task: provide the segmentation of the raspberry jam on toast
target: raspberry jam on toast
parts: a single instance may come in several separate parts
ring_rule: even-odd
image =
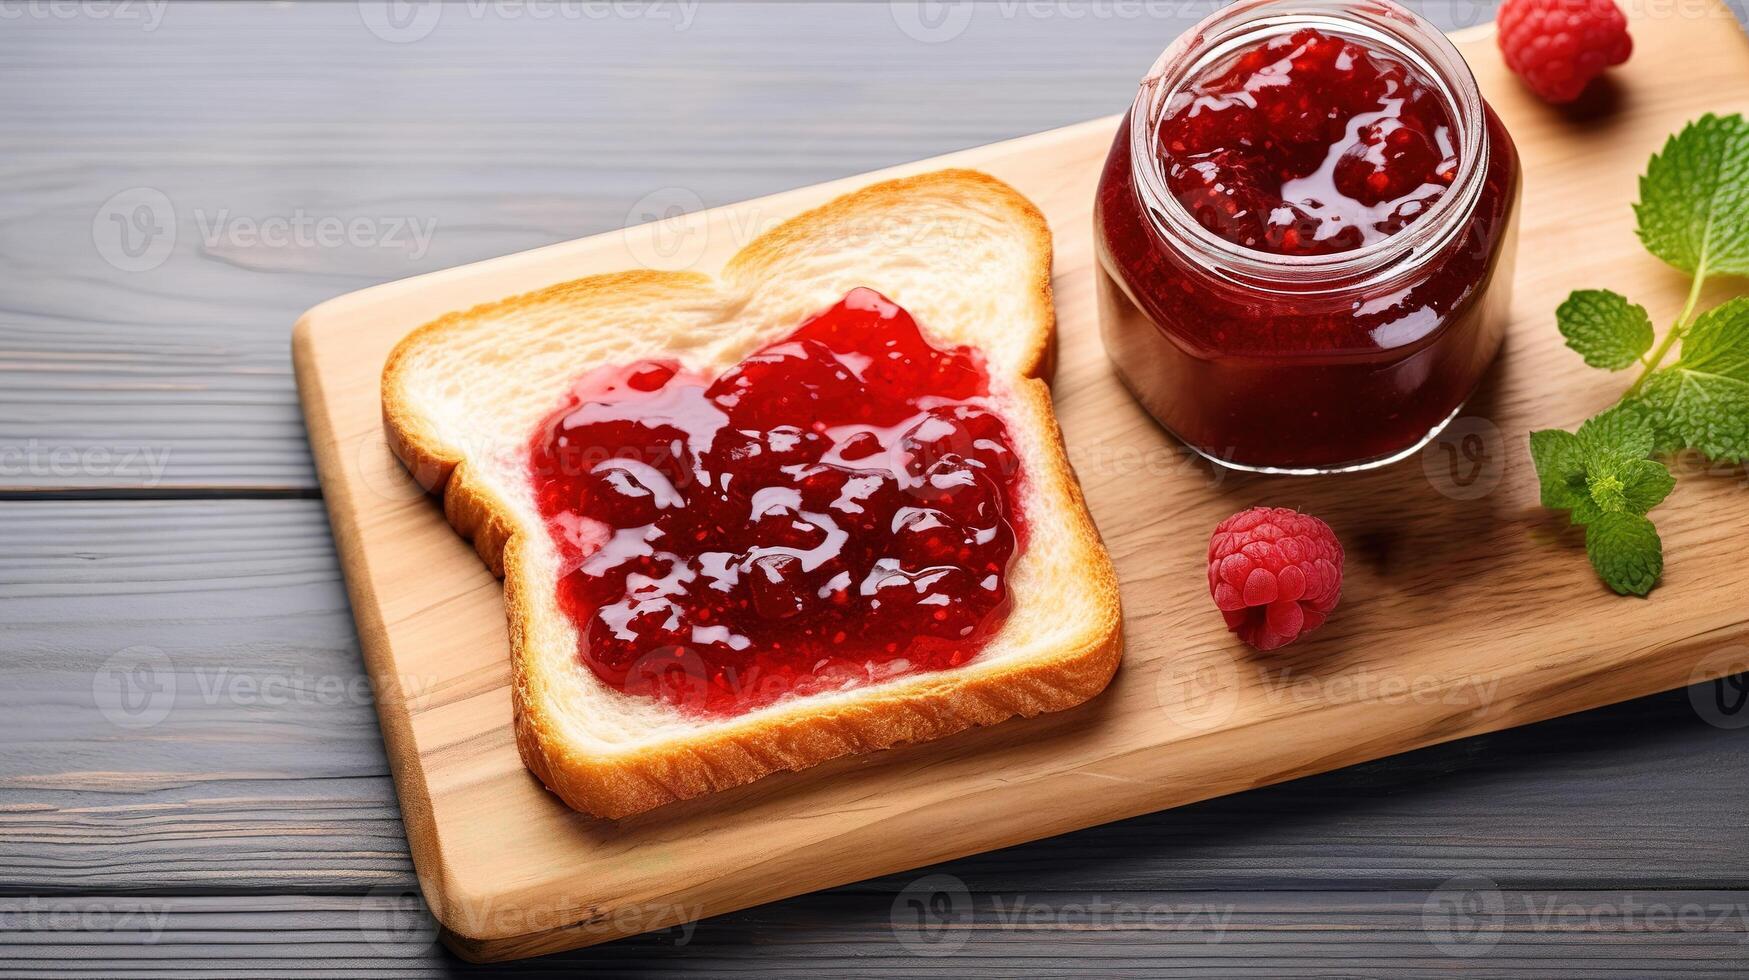
[[[536,502],[561,557],[558,602],[577,627],[581,660],[607,685],[706,715],[734,715],[792,696],[842,690],[898,676],[965,665],[1001,626],[1011,605],[1007,572],[1024,529],[1018,511],[1019,467],[1006,424],[989,406],[989,378],[980,354],[967,347],[933,347],[907,312],[872,290],[860,287],[787,337],[761,348],[716,378],[696,376],[669,359],[595,369],[579,380],[533,434],[528,464]]]

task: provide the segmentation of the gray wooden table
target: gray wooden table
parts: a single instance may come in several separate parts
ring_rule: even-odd
[[[294,316],[320,299],[374,283],[614,228],[667,211],[726,202],[1115,112],[1163,43],[1209,9],[1209,3],[1000,3],[949,6],[472,2],[399,8],[0,0],[0,639],[0,975],[393,977],[471,972],[439,947],[423,913],[296,401],[286,347]],[[1739,678],[721,917],[690,927],[480,973],[1013,975],[1025,971],[1164,976],[1740,976],[1749,971],[1749,719]],[[1446,27],[1485,21],[1491,6],[1454,0],[1423,7]],[[966,917],[917,917],[918,895],[941,902]]]

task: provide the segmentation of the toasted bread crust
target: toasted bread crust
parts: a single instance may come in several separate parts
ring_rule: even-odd
[[[1043,376],[1050,366],[1054,326],[1049,228],[1035,206],[1006,185],[980,172],[948,170],[872,185],[797,216],[759,237],[730,260],[727,267],[751,277],[820,228],[868,209],[899,207],[917,189],[963,191],[984,202],[995,201],[1040,258],[1020,288],[1039,290],[1040,322],[1035,324],[1011,408],[1048,436],[1045,466],[1027,477],[1040,485],[1042,499],[1062,501],[1071,509],[1069,543],[1099,605],[1091,627],[1073,643],[997,670],[936,672],[824,706],[801,698],[788,708],[614,756],[590,755],[564,739],[560,722],[549,714],[552,683],[527,646],[526,627],[533,609],[520,573],[523,538],[505,501],[473,478],[461,451],[441,444],[403,396],[401,367],[408,352],[425,343],[441,343],[445,329],[468,319],[560,296],[577,300],[627,289],[682,296],[710,288],[710,279],[693,273],[630,272],[588,277],[439,319],[413,332],[399,344],[384,367],[384,419],[390,448],[429,491],[442,496],[446,518],[476,549],[493,573],[503,578],[510,633],[515,736],[525,766],[572,808],[615,819],[745,783],[777,771],[803,769],[837,757],[938,738],[968,728],[1073,707],[1104,689],[1121,659],[1120,605],[1116,577],[1069,465]]]

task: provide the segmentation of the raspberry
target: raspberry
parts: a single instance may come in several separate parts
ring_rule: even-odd
[[[1602,73],[1606,67],[1623,63],[1631,54],[1632,44],[1623,13],[1612,0],[1505,0],[1497,13],[1497,39],[1508,67],[1545,101],[1558,104],[1573,101],[1593,78]]]
[[[1237,513],[1220,523],[1211,536],[1208,552],[1208,577],[1211,594],[1232,632],[1258,650],[1272,650],[1290,643],[1321,625],[1340,600],[1344,552],[1331,527],[1317,518],[1286,508],[1257,507]]]

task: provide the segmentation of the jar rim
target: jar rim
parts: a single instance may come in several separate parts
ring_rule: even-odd
[[[1413,266],[1444,249],[1460,233],[1480,200],[1490,148],[1483,101],[1470,68],[1447,36],[1422,18],[1390,0],[1242,0],[1214,12],[1168,45],[1143,79],[1129,113],[1129,151],[1140,208],[1161,240],[1189,242],[1206,258],[1217,259],[1233,278],[1255,285],[1306,286],[1340,285]],[[1452,112],[1458,139],[1458,170],[1451,187],[1426,213],[1395,234],[1352,250],[1314,255],[1279,255],[1229,241],[1204,227],[1167,188],[1160,157],[1154,152],[1159,115],[1169,101],[1196,73],[1245,45],[1305,27],[1313,27],[1365,41],[1407,61],[1434,81]]]

